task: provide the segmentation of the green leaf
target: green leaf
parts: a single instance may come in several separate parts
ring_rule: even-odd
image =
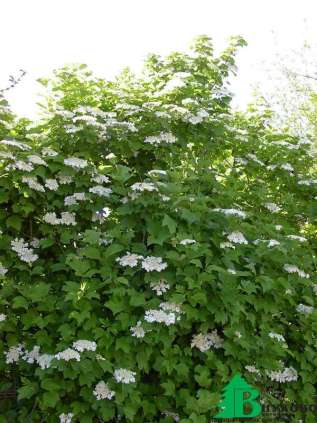
[[[177,226],[177,222],[170,217],[166,214],[165,213],[162,223],[163,226],[167,226],[171,234],[175,233],[176,231]]]

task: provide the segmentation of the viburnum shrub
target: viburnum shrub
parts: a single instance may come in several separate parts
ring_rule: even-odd
[[[153,55],[146,60],[143,75],[136,76],[127,70],[111,83],[94,77],[85,66],[69,67],[57,71],[51,80],[42,80],[48,91],[42,119],[36,123],[16,120],[10,113],[4,114],[4,137],[0,144],[0,278],[0,365],[2,394],[15,387],[18,396],[0,400],[0,422],[68,423],[73,422],[156,422],[207,423],[217,413],[222,387],[238,372],[253,386],[260,390],[263,403],[313,404],[316,391],[316,209],[316,175],[310,150],[310,141],[275,132],[266,121],[269,112],[249,109],[248,113],[234,113],[230,108],[231,93],[228,89],[228,76],[235,71],[234,56],[243,39],[234,38],[228,48],[216,58],[208,37],[198,37],[190,54],[175,53],[164,59]],[[297,411],[291,421],[305,416],[305,422],[314,422],[314,413]]]

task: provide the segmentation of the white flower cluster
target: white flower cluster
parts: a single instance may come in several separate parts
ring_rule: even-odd
[[[172,324],[175,324],[176,320],[180,320],[180,316],[181,310],[179,305],[172,303],[160,303],[160,310],[151,309],[146,311],[144,317],[145,321],[151,323],[155,322],[159,323],[163,323],[168,326]]]
[[[11,246],[12,250],[16,252],[19,256],[20,260],[28,263],[32,263],[38,259],[38,255],[34,253],[33,249],[29,247],[29,243],[25,241],[22,238],[20,239],[17,238],[11,241]]]
[[[296,381],[297,381],[298,377],[298,373],[297,372],[293,367],[288,367],[290,368],[285,368],[281,371],[267,371],[267,374],[272,381],[275,381],[281,383]]]
[[[195,244],[196,242],[195,240],[191,239],[184,239],[180,241],[180,244],[183,245],[188,245]]]
[[[48,156],[49,157],[53,157],[57,155],[58,155],[58,153],[52,149],[48,147],[44,147],[41,152],[44,157]]]
[[[3,277],[8,271],[8,269],[3,266],[1,262],[0,263],[0,277]]]
[[[126,255],[116,259],[116,260],[120,265],[124,267],[128,266],[131,267],[135,267],[138,265],[138,261],[141,260],[141,264],[142,268],[148,272],[152,271],[156,271],[160,272],[166,268],[167,267],[167,263],[163,262],[162,258],[161,257],[149,256],[145,258],[143,256],[132,253],[132,254],[128,252],[127,253]]]
[[[80,361],[80,353],[75,350],[71,348],[68,348],[54,355],[57,360],[61,360],[68,361],[73,360]]]
[[[64,160],[64,164],[71,167],[75,169],[82,169],[88,166],[88,164],[87,160],[82,159],[74,157],[70,157],[65,159]]]
[[[72,346],[74,349],[80,352],[89,351],[95,351],[97,347],[97,346],[96,342],[87,340],[78,340],[73,343]]]
[[[66,175],[62,173],[59,173],[57,176],[59,180],[59,183],[62,185],[69,184],[73,182],[73,180],[72,176]]]
[[[302,243],[307,241],[308,240],[304,237],[296,235],[287,235],[286,238],[293,240],[298,241]]]
[[[300,277],[305,278],[310,278],[310,275],[306,273],[302,270],[297,267],[297,266],[289,264],[285,264],[283,267],[284,270],[288,273],[297,273]]]
[[[160,132],[160,134],[159,135],[151,136],[146,137],[144,141],[146,143],[148,143],[152,145],[157,145],[155,146],[162,144],[162,143],[171,144],[175,143],[177,140],[177,139],[172,133],[168,132]]]
[[[34,164],[40,165],[47,166],[47,164],[40,156],[36,155],[30,155],[28,156],[27,157],[28,161]]]
[[[109,197],[112,192],[113,191],[109,188],[104,187],[100,185],[96,185],[96,186],[89,188],[89,192],[92,193],[96,194],[96,195],[104,197]]]
[[[96,182],[97,184],[108,183],[110,182],[110,178],[107,176],[100,174],[94,174],[91,178],[91,182]]]
[[[163,295],[163,293],[167,292],[170,288],[170,286],[166,281],[161,279],[157,282],[152,282],[150,285],[151,289],[156,292],[157,295],[159,296]]]
[[[306,314],[310,314],[314,311],[314,307],[305,305],[303,304],[299,304],[296,308],[296,309],[299,313]]]
[[[45,188],[46,186],[49,190],[56,191],[59,187],[59,185],[56,179],[46,179],[45,184]]]
[[[2,322],[6,320],[7,316],[5,314],[1,313],[0,316],[0,322]]]
[[[30,172],[35,169],[34,168],[33,165],[22,160],[18,160],[13,163],[8,165],[7,165],[5,169],[9,171],[10,170],[16,170],[16,169],[28,172]]]
[[[256,375],[260,375],[261,374],[259,369],[258,369],[253,365],[248,365],[246,366],[245,367],[245,368],[248,372],[258,374]]]
[[[309,186],[312,185],[317,184],[317,179],[312,179],[310,180],[302,180],[298,181],[298,184],[301,185]]]
[[[145,258],[144,257],[141,264],[143,269],[148,272],[155,271],[160,272],[165,269],[167,268],[167,263],[163,262],[162,258],[161,257],[149,256]]]
[[[167,172],[163,170],[155,169],[151,169],[153,170],[148,171],[148,175],[150,176],[155,175],[159,175],[166,176],[167,174]]]
[[[192,338],[191,347],[192,348],[196,347],[197,348],[202,352],[206,352],[208,350],[212,347],[218,349],[223,347],[223,339],[218,335],[217,330],[213,330],[211,333],[203,334],[201,333],[196,335]]]
[[[115,392],[110,390],[108,384],[103,381],[100,381],[95,387],[93,393],[97,399],[98,400],[108,399],[110,400],[115,396]]]
[[[238,231],[235,231],[231,233],[227,236],[227,239],[231,242],[238,244],[248,244],[248,242],[242,233]]]
[[[22,178],[22,182],[27,184],[31,190],[32,189],[33,189],[40,192],[45,192],[45,188],[38,182],[36,177],[31,177],[23,176]]]
[[[8,351],[4,352],[4,353],[6,357],[6,363],[9,364],[18,362],[20,358],[23,354],[23,344],[18,344],[20,345],[10,347]]]
[[[111,209],[107,207],[104,207],[104,208],[100,210],[93,213],[92,217],[92,221],[95,222],[103,223],[107,217],[111,214]]]
[[[127,369],[121,368],[120,369],[116,369],[114,373],[114,377],[117,382],[120,383],[120,382],[124,384],[134,383],[135,381],[136,372],[131,371]]]
[[[146,332],[142,326],[142,322],[140,321],[138,321],[136,326],[130,328],[131,333],[132,331],[132,336],[138,338],[142,338],[144,337]]]
[[[0,155],[0,157],[7,159],[15,160],[15,156],[11,153],[9,152],[2,152],[1,150]]]
[[[0,145],[5,145],[13,147],[16,147],[21,150],[26,151],[31,149],[31,147],[23,143],[13,140],[2,140],[0,143]]]
[[[53,225],[65,225],[70,226],[68,225],[73,225],[73,226],[77,224],[75,219],[75,215],[74,213],[66,212],[62,212],[61,214],[61,218],[57,218],[56,213],[54,212],[48,212],[43,216],[43,220],[47,223]]]
[[[66,413],[68,414],[62,413],[63,414],[59,415],[60,423],[71,423],[72,421],[72,419],[74,415],[73,413]]]
[[[285,343],[286,341],[283,335],[272,332],[270,332],[269,335],[270,338],[275,339],[280,342],[284,342]]]
[[[67,206],[77,205],[78,203],[78,201],[82,201],[86,200],[86,197],[84,192],[80,192],[76,193],[72,194],[74,195],[66,196],[64,199],[64,205]]]
[[[240,217],[240,218],[245,219],[246,217],[246,213],[240,210],[236,209],[232,209],[214,208],[213,211],[222,213],[229,216],[233,216]]]
[[[312,288],[314,293],[317,295],[317,284],[313,284]],[[0,266],[0,276],[1,274],[1,264]]]
[[[282,209],[279,206],[274,203],[266,203],[265,202],[264,207],[267,209],[271,212],[274,213],[278,212]]]
[[[138,192],[147,191],[157,191],[157,188],[154,183],[147,182],[144,182],[140,183],[135,183],[130,187],[132,190],[133,191],[140,191]]]

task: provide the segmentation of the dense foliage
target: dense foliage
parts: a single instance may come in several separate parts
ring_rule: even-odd
[[[87,423],[105,421],[206,423],[216,414],[222,388],[235,373],[240,372],[248,382],[262,391],[262,400],[267,403],[276,401],[270,391],[278,389],[282,400],[311,405],[316,391],[316,257],[316,184],[309,141],[273,131],[261,113],[235,114],[230,110],[231,94],[226,84],[229,74],[235,71],[234,56],[243,39],[235,38],[223,53],[215,58],[209,39],[199,36],[190,54],[175,53],[164,59],[154,55],[148,57],[141,77],[125,71],[112,83],[97,79],[84,67],[59,69],[52,80],[41,80],[49,92],[44,107],[45,115],[39,124],[17,121],[9,112],[2,117],[6,123],[0,144],[0,282],[0,350],[1,392],[16,386],[19,397],[0,401],[1,422]],[[305,422],[314,422],[313,412],[305,414]],[[293,421],[303,416],[299,411]]]

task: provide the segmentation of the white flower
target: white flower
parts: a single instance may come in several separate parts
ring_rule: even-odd
[[[8,170],[14,170],[16,169],[28,172],[31,172],[34,168],[32,164],[31,163],[27,163],[21,160],[18,160],[13,163],[8,165],[7,165],[5,169]]]
[[[167,282],[163,280],[161,280],[157,282],[152,282],[150,285],[151,289],[156,292],[157,295],[160,296],[164,293],[168,291],[170,289],[170,285],[164,282]]]
[[[98,400],[107,399],[111,400],[115,395],[115,392],[110,390],[108,384],[103,381],[100,381],[95,387],[93,393],[97,399]]]
[[[305,273],[304,271],[299,269],[297,266],[288,264],[285,264],[283,267],[284,270],[289,273],[297,273],[300,277],[305,278],[310,278],[310,275]]]
[[[133,383],[135,382],[135,378],[136,372],[131,371],[127,369],[121,368],[114,371],[114,377],[118,383],[120,382],[126,384]]]
[[[98,211],[94,212],[92,216],[92,220],[93,222],[97,221],[100,223],[104,222],[104,221],[111,213],[111,209],[107,207],[104,207],[104,208]]]
[[[91,180],[92,182],[96,182],[97,184],[108,183],[110,182],[110,178],[107,176],[101,174],[97,174],[93,176],[92,175]]]
[[[146,137],[144,141],[146,143],[148,143],[152,145],[158,145],[162,143],[172,144],[176,142],[178,140],[177,139],[173,134],[169,132],[170,133],[161,132],[159,135],[151,136]]]
[[[60,184],[65,185],[63,184],[68,184],[72,183],[73,179],[72,176],[65,175],[61,174],[59,174],[58,177]]]
[[[82,169],[86,167],[87,167],[88,163],[87,160],[82,159],[74,157],[71,157],[64,159],[64,164],[73,168],[78,169]]]
[[[23,353],[23,344],[18,344],[20,345],[10,347],[8,351],[4,353],[6,357],[6,363],[9,364],[18,362],[20,358]]]
[[[136,326],[130,328],[131,333],[132,331],[132,336],[138,338],[143,338],[145,335],[145,331],[141,324],[142,324],[141,321],[138,321]]]
[[[283,226],[281,225],[275,225],[275,229],[278,231],[282,230],[283,228]]]
[[[230,248],[235,249],[235,246],[230,242],[221,242],[220,244],[220,248],[224,249],[225,248]]]
[[[74,416],[73,413],[66,413],[68,414],[62,413],[63,414],[59,415],[60,423],[71,423],[73,416]]]
[[[310,314],[314,311],[314,307],[305,305],[303,304],[299,304],[296,308],[296,309],[299,313],[306,314]]]
[[[2,140],[0,143],[0,145],[6,145],[19,148],[20,150],[24,150],[24,151],[32,149],[31,148],[31,147],[23,143],[13,140]]]
[[[292,367],[288,368],[285,368],[281,371],[267,371],[267,373],[270,379],[277,382],[282,383],[288,382],[297,381],[298,377],[298,374],[296,370]]]
[[[238,231],[235,231],[231,233],[227,236],[227,239],[231,242],[239,244],[248,244],[248,241],[247,241],[242,233]]]
[[[277,339],[280,342],[286,342],[284,336],[276,333],[270,332],[269,335],[269,337],[273,339]]]
[[[198,348],[201,352],[205,352],[211,348],[212,347],[218,349],[223,347],[223,342],[222,338],[218,335],[217,330],[213,330],[211,333],[203,334],[201,333],[194,336],[193,336],[191,344],[191,348],[195,348],[194,347]]]
[[[97,346],[96,342],[87,340],[79,340],[74,342],[73,341],[72,347],[76,350],[80,352],[87,351],[95,351],[97,347]]]
[[[157,187],[153,184],[155,183],[142,182],[144,183],[134,183],[131,187],[132,190],[135,191],[157,191]]]
[[[11,246],[12,250],[16,252],[21,260],[30,264],[38,259],[38,255],[37,255],[33,253],[33,249],[29,248],[29,244],[22,239],[19,239],[15,238],[17,239],[11,241]]]
[[[246,217],[246,213],[240,210],[236,209],[228,209],[216,208],[212,211],[224,213],[226,215],[239,217],[243,219],[247,218]]]
[[[39,346],[34,346],[32,350],[30,351],[25,351],[22,357],[22,359],[26,361],[27,363],[32,364],[38,361],[40,348]]]
[[[299,186],[300,185],[304,185],[308,186],[312,185],[317,184],[317,179],[313,179],[309,180],[302,180],[298,181]]]
[[[182,245],[186,245],[195,244],[196,242],[195,240],[191,239],[184,239],[180,241],[181,246]]]
[[[126,255],[116,259],[116,260],[121,266],[125,267],[127,266],[132,267],[136,267],[138,264],[138,260],[144,259],[143,258],[143,257],[139,255],[133,253],[127,252],[127,254]]]
[[[314,284],[312,287],[315,294],[317,295],[317,284]]]
[[[167,263],[163,262],[161,257],[147,256],[149,257],[143,258],[142,263],[142,268],[146,270],[148,272],[152,271],[156,271],[160,272],[165,269],[166,269],[167,265]]]
[[[78,203],[78,201],[82,201],[86,200],[86,198],[85,193],[81,192],[77,193],[72,194],[74,195],[67,196],[64,198],[64,202],[65,206],[77,205]]]
[[[167,313],[162,310],[158,310],[150,309],[145,312],[144,320],[152,324],[154,322],[163,323],[168,326],[175,323],[176,321],[176,317],[175,313],[169,312],[171,313]]]
[[[33,189],[40,192],[45,192],[45,188],[38,182],[36,177],[31,177],[23,176],[22,178],[22,182],[27,184],[31,190],[32,189]]]
[[[63,224],[68,226],[71,225],[76,225],[75,215],[74,213],[66,212],[62,212],[61,214],[61,218],[57,217],[55,212],[48,212],[43,216],[43,220],[47,223],[53,225],[59,225],[59,224],[63,225]]]
[[[39,355],[38,359],[37,357],[37,362],[41,368],[41,369],[45,369],[50,367],[51,363],[51,361],[55,358],[54,355],[48,354],[41,354],[43,355]]]
[[[8,271],[8,269],[3,266],[1,262],[0,263],[0,277],[4,276]]]
[[[12,153],[8,152],[0,152],[0,157],[9,159],[14,160],[15,160],[15,156]]]
[[[52,157],[58,155],[58,153],[52,149],[48,147],[44,147],[42,150],[42,154],[43,156],[47,156]]]
[[[59,185],[56,179],[46,179],[45,183],[45,187],[46,187],[51,190],[56,191],[59,187]]]
[[[292,240],[295,240],[301,242],[305,242],[308,240],[304,237],[295,235],[289,235],[285,237]]]
[[[148,175],[153,176],[151,175],[156,175],[156,174],[165,176],[166,174],[167,176],[167,172],[166,171],[157,169],[158,170],[154,169],[150,171],[149,170]]]
[[[68,348],[67,349],[63,351],[56,354],[55,353],[55,358],[58,360],[63,360],[67,361],[74,360],[80,361],[80,354],[76,351],[74,349]]]
[[[249,365],[245,366],[245,368],[248,372],[253,373],[260,375],[260,371],[253,365]]]
[[[272,240],[268,240],[268,246],[269,248],[280,245],[280,242],[274,239],[270,239]]]
[[[33,248],[38,248],[40,244],[40,240],[39,239],[34,237],[31,241],[30,244]]]
[[[75,219],[75,215],[74,213],[66,212],[62,212],[61,215],[60,223],[69,226],[69,225],[73,225],[73,226],[77,224]]]
[[[289,163],[284,163],[286,164],[282,164],[281,167],[283,169],[288,171],[293,172],[294,170],[293,166]]]
[[[241,332],[237,331],[235,331],[235,336],[240,339],[242,336]]]
[[[5,321],[7,316],[5,314],[1,313],[0,316],[0,322],[1,322]]]
[[[43,165],[43,166],[47,166],[47,164],[40,156],[34,155],[31,155],[27,156],[28,161],[34,164]]]
[[[176,313],[182,313],[181,308],[182,307],[178,304],[169,302],[163,302],[161,303],[160,303],[159,307],[165,311],[170,311]]]
[[[112,190],[109,188],[104,187],[100,185],[96,185],[96,186],[89,188],[89,192],[93,193],[99,196],[107,197],[111,194]]]
[[[265,202],[264,207],[267,208],[270,212],[275,213],[281,210],[281,208],[279,206],[274,203],[266,203]]]

